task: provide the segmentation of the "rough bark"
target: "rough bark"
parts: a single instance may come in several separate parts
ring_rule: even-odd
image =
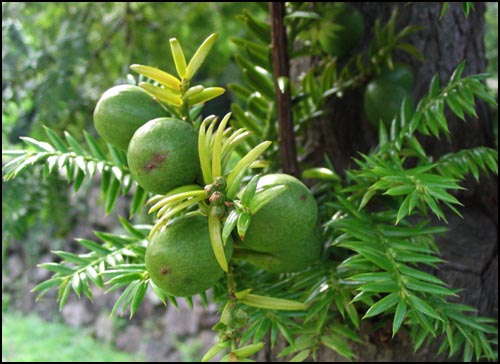
[[[365,47],[373,35],[372,30],[376,17],[386,21],[394,8],[398,7],[397,30],[409,24],[425,26],[424,30],[412,35],[409,41],[425,55],[425,63],[404,55],[397,55],[396,59],[410,65],[415,75],[414,99],[418,100],[427,90],[431,77],[438,73],[442,84],[446,84],[455,68],[463,60],[468,61],[463,75],[483,73],[486,68],[483,39],[485,3],[475,3],[475,9],[466,18],[459,3],[451,3],[445,16],[440,20],[441,3],[353,3],[364,14],[366,29],[364,43],[359,48]],[[458,197],[466,204],[462,211],[464,218],[449,215],[449,234],[438,241],[443,258],[447,261],[434,273],[455,288],[463,288],[459,301],[476,307],[483,316],[498,317],[498,195],[497,178],[482,177],[479,184],[471,179],[462,184],[468,189]],[[332,161],[338,173],[343,174],[343,170],[352,166],[352,158],[360,151],[366,153],[376,144],[377,130],[364,120],[362,113],[362,90],[347,92],[342,99],[333,98],[328,102],[326,115],[308,130],[306,144],[307,154],[303,160],[314,165],[323,165],[325,152]],[[414,354],[409,337],[403,332],[391,340],[390,327],[384,330],[365,323],[361,330],[365,343],[354,348],[358,361],[436,361],[459,360],[460,356],[449,360],[446,356],[437,357],[435,347],[425,348]],[[449,114],[450,139],[437,140],[429,138],[423,139],[424,148],[435,157],[451,152],[482,145],[494,147],[491,116],[487,104],[477,103],[478,119],[469,118],[466,123]],[[337,356],[329,349],[319,351],[318,361],[343,361],[342,357]],[[292,67],[292,74],[306,67],[308,63]],[[274,357],[268,353],[267,359]]]

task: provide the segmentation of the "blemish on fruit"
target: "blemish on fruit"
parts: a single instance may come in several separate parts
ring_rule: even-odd
[[[158,168],[161,163],[162,162],[166,159],[166,155],[164,154],[160,154],[154,153],[150,161],[145,164],[144,169],[148,172],[156,168]]]
[[[306,194],[302,194],[300,197],[300,200],[304,202],[308,201],[307,200],[307,196]]]
[[[166,275],[168,272],[168,271],[167,267],[162,267],[161,269],[161,273],[162,275]]]

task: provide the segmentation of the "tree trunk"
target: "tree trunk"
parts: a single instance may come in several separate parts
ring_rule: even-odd
[[[424,54],[425,61],[421,62],[406,55],[396,55],[396,61],[407,63],[413,69],[415,78],[414,99],[418,101],[427,90],[434,74],[439,74],[442,86],[447,83],[453,71],[462,60],[467,60],[464,76],[485,72],[486,64],[483,40],[485,3],[475,3],[475,8],[466,18],[459,3],[451,3],[444,17],[440,21],[441,3],[353,3],[365,16],[365,40],[361,47],[365,47],[373,36],[373,26],[375,19],[388,20],[394,8],[398,7],[397,30],[409,24],[425,26],[424,30],[412,35],[408,40]],[[458,300],[476,307],[483,316],[498,317],[498,241],[497,236],[498,214],[498,195],[497,178],[482,177],[479,184],[471,179],[462,184],[468,190],[458,197],[465,205],[462,211],[464,219],[450,215],[448,219],[449,234],[438,241],[445,262],[435,274],[454,288],[464,288]],[[315,165],[323,165],[325,153],[329,156],[339,174],[352,165],[352,159],[358,151],[366,153],[376,144],[377,130],[364,120],[361,112],[363,108],[362,91],[357,90],[346,93],[342,99],[332,98],[327,105],[327,115],[308,130],[305,161]],[[362,328],[362,335],[366,342],[353,348],[357,356],[356,361],[432,361],[460,360],[460,356],[450,359],[445,356],[436,356],[437,344],[414,353],[409,337],[402,333],[391,339],[391,327],[374,329],[366,322]],[[478,119],[469,118],[466,123],[448,114],[450,138],[438,140],[429,138],[422,139],[423,146],[430,155],[437,157],[447,153],[480,145],[494,147],[492,120],[487,104],[477,103]],[[342,357],[336,355],[330,350],[325,348],[319,351],[318,361],[343,361]],[[268,359],[275,357],[271,354]]]

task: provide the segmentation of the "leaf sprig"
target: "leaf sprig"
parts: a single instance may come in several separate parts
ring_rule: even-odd
[[[134,64],[130,66],[132,70],[158,83],[158,85],[146,82],[139,83],[140,86],[160,102],[173,107],[177,114],[186,116],[191,107],[211,100],[223,94],[226,89],[219,87],[205,87],[201,85],[190,86],[191,81],[202,64],[216,41],[218,37],[218,33],[213,33],[201,44],[187,65],[183,50],[179,41],[175,38],[170,39],[170,44],[174,63],[179,77],[177,77],[167,72],[154,67],[144,65]]]
[[[65,131],[65,139],[60,138],[54,131],[45,126],[45,131],[50,142],[46,142],[27,137],[20,137],[28,148],[21,150],[8,150],[2,151],[3,155],[15,157],[3,166],[4,180],[9,180],[16,177],[25,170],[35,164],[42,164],[44,176],[56,172],[65,177],[68,183],[73,183],[73,191],[77,192],[86,178],[90,179],[98,173],[101,175],[101,192],[105,202],[105,210],[107,214],[111,212],[120,194],[128,194],[131,190],[132,186],[136,185],[130,209],[131,216],[140,211],[148,194],[131,179],[125,153],[111,145],[107,143],[108,153],[105,153],[91,134],[84,132],[86,145],[82,145],[74,136]]]

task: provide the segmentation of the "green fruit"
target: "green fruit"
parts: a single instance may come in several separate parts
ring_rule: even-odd
[[[348,56],[351,52],[360,42],[364,33],[364,22],[362,14],[355,8],[349,5],[343,4],[335,4],[333,9],[328,8],[328,15],[320,22],[318,36],[318,41],[325,53],[341,58]]]
[[[266,259],[266,255],[249,254],[247,261],[252,264],[264,270],[276,273],[287,273],[301,271],[311,266],[315,263],[319,261],[321,255],[322,245],[322,241],[319,233],[316,229],[312,231],[308,231],[293,237],[288,243],[289,248],[272,253]]]
[[[189,296],[201,293],[213,286],[224,274],[216,259],[212,249],[209,235],[207,218],[202,216],[184,216],[175,220],[164,229],[154,235],[147,246],[145,257],[146,268],[153,282],[168,295],[179,296]],[[233,241],[229,239],[226,246],[226,256],[229,262],[232,255]]]
[[[158,117],[167,116],[166,112],[146,91],[139,87],[131,85],[119,85],[109,89],[102,95],[97,104],[93,114],[94,126],[101,137],[107,142],[123,150],[127,150],[128,144],[134,133],[138,128],[150,120]]]
[[[383,80],[393,84],[404,88],[411,93],[414,83],[414,78],[413,73],[411,69],[408,65],[401,63],[396,63],[392,70],[387,67],[382,70],[381,74],[377,77],[379,80]]]
[[[398,115],[400,111],[402,102],[406,97],[411,106],[411,93],[405,88],[391,82],[381,79],[375,79],[368,83],[365,90],[363,99],[364,105],[364,111],[369,122],[378,127],[380,119],[382,120],[386,126],[390,125],[394,117]]]
[[[130,172],[139,185],[148,191],[158,194],[165,194],[174,188],[193,183],[200,173],[200,168],[197,144],[197,134],[193,129],[191,125],[184,121],[171,118],[160,118],[151,120],[139,128],[134,134],[130,142],[127,155]]]
[[[246,248],[261,252],[273,253],[293,249],[301,250],[305,247],[301,245],[301,239],[295,239],[299,236],[302,236],[309,231],[312,231],[316,223],[318,215],[318,210],[316,202],[313,196],[309,190],[301,181],[294,177],[286,174],[273,174],[264,176],[259,180],[257,188],[269,187],[279,185],[285,185],[288,189],[273,199],[252,216],[251,223],[246,232],[244,241],[242,243]]]

